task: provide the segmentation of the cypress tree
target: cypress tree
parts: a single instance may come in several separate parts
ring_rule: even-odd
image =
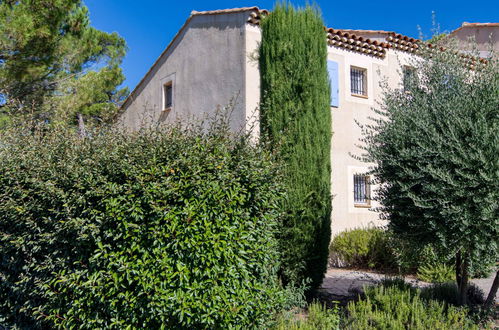
[[[282,276],[286,283],[300,283],[306,279],[311,279],[310,285],[312,290],[319,287],[327,267],[328,249],[331,234],[330,225],[331,204],[330,181],[330,154],[331,134],[330,91],[327,69],[327,48],[323,20],[318,10],[309,6],[299,10],[286,3],[277,5],[273,12],[261,22],[262,38],[259,58],[261,81],[261,125],[262,139],[267,142],[275,154],[284,161],[287,196],[283,206],[286,212],[281,235],[281,246],[283,258]]]

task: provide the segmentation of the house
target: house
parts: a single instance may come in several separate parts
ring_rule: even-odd
[[[458,42],[458,47],[465,50],[470,48],[470,42],[475,43],[481,57],[489,57],[492,48],[496,52],[499,48],[499,23],[472,23],[464,22],[461,26],[454,31],[450,32],[447,39],[453,39]]]
[[[122,124],[131,129],[137,129],[142,126],[170,122],[177,119],[186,119],[214,112],[217,107],[233,103],[231,129],[236,130],[255,128],[253,134],[258,135],[258,109],[260,97],[260,82],[258,64],[255,58],[261,36],[259,25],[262,16],[268,13],[255,7],[199,12],[194,11],[174,38],[123,104],[121,119]],[[357,146],[362,133],[356,122],[366,123],[381,93],[380,82],[385,77],[391,86],[402,84],[401,73],[407,69],[406,64],[418,46],[417,40],[397,33],[385,31],[327,29],[328,55],[328,66],[332,89],[331,103],[333,140],[331,153],[332,161],[332,231],[333,235],[350,228],[383,224],[374,209],[377,205],[371,199],[373,190],[366,175],[369,165],[354,158],[352,154],[360,155],[361,151]]]

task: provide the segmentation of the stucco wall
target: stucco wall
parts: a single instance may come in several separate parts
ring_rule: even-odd
[[[258,49],[261,38],[261,32],[258,26],[247,24],[245,33],[246,39],[245,55],[246,59],[245,76],[245,107],[247,122],[247,130],[250,131],[254,139],[258,139],[260,130],[259,121],[260,82],[260,78],[258,60]]]
[[[234,104],[231,120],[232,129],[236,131],[246,126],[245,109],[245,83],[244,79],[246,62],[245,51],[245,28],[248,12],[237,13],[217,15],[205,15],[193,16],[159,60],[125,104],[119,121],[127,128],[136,129],[142,126],[154,125],[171,122],[178,119],[197,117],[214,112],[217,107],[224,107],[232,103]],[[163,112],[163,85],[171,80],[173,84],[173,106],[171,111]]]
[[[354,156],[362,156],[363,150],[359,147],[362,134],[359,124],[373,124],[369,117],[376,117],[373,108],[378,106],[377,101],[381,101],[382,91],[380,84],[383,79],[387,79],[389,85],[396,88],[401,82],[401,68],[408,63],[410,55],[406,53],[389,50],[384,59],[368,56],[338,48],[329,47],[328,59],[338,62],[339,74],[339,107],[331,107],[332,115],[332,126],[333,134],[331,155],[332,173],[332,191],[333,197],[332,208],[332,234],[334,235],[344,230],[359,227],[378,226],[387,224],[371,209],[378,207],[378,203],[373,201],[370,208],[356,207],[354,203],[353,184],[353,175],[367,172],[372,164],[368,164],[354,158]],[[350,77],[350,66],[367,69],[367,98],[362,98],[351,94]],[[372,196],[375,196],[376,186],[372,186]]]
[[[339,84],[339,107],[331,107],[333,137],[332,142],[331,157],[332,175],[331,173],[333,199],[332,206],[332,234],[334,235],[346,229],[357,227],[365,227],[371,225],[378,225],[378,217],[376,213],[367,208],[354,207],[353,192],[353,175],[368,172],[368,165],[356,159],[352,155],[360,156],[362,152],[358,147],[361,130],[355,121],[366,124],[367,118],[371,115],[375,97],[378,93],[378,86],[379,80],[376,71],[384,61],[375,57],[367,56],[337,48],[328,47],[328,59],[338,62]],[[350,66],[367,69],[367,99],[351,95],[350,76]],[[372,203],[373,208],[377,205]]]
[[[469,26],[464,26],[456,30],[449,35],[458,40],[459,47],[464,50],[470,50],[475,42],[481,57],[488,57],[490,54],[491,47],[497,52],[499,49],[499,27],[497,24],[489,26],[476,26],[472,24]]]

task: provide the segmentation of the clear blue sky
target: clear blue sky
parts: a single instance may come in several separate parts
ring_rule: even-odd
[[[178,0],[83,0],[89,8],[91,24],[97,28],[109,32],[117,32],[126,40],[129,50],[122,67],[127,79],[124,84],[132,90],[172,39],[188,17],[192,10],[210,10],[241,7],[257,6],[262,9],[271,9],[276,1],[260,0],[229,1],[225,0],[186,1]],[[459,27],[463,21],[472,22],[499,22],[499,1],[488,0],[468,1],[458,0],[454,1],[426,0],[414,1],[400,0],[382,1],[370,0],[346,1],[316,0],[322,11],[326,25],[333,28],[370,29],[394,31],[413,37],[419,37],[418,24],[426,35],[431,35],[432,21],[431,14],[434,10],[442,31],[450,31]],[[306,1],[291,1],[296,5],[304,5]]]

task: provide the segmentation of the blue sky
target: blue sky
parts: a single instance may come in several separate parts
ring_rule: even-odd
[[[89,8],[91,22],[96,28],[109,32],[117,32],[126,40],[129,50],[122,67],[127,78],[124,84],[132,90],[172,39],[188,17],[192,10],[211,10],[240,7],[257,6],[264,9],[271,9],[276,1],[258,0],[230,1],[226,0],[191,1],[172,0],[83,0]],[[333,28],[370,29],[394,31],[413,37],[419,37],[418,24],[426,35],[431,35],[432,21],[432,11],[436,12],[436,17],[442,31],[450,31],[459,27],[462,22],[499,22],[499,1],[488,0],[472,1],[457,0],[453,1],[426,0],[414,1],[401,0],[395,1],[375,1],[339,1],[315,0],[321,9],[326,25]],[[307,1],[292,1],[296,5],[304,5]]]

